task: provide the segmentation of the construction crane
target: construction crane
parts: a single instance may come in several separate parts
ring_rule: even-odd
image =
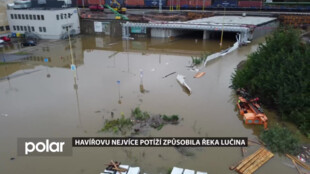
[[[116,0],[112,0],[110,6],[116,11],[122,14],[125,14],[127,10],[127,8],[123,6]]]
[[[106,4],[105,6],[109,9],[116,15],[115,19],[118,19],[129,20],[127,16],[121,14],[109,5]]]

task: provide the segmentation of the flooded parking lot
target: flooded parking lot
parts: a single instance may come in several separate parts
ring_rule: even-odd
[[[16,143],[18,137],[102,137],[123,136],[110,133],[100,132],[106,119],[111,119],[111,112],[118,118],[123,112],[125,117],[129,117],[133,108],[138,107],[153,114],[178,114],[182,119],[179,125],[166,125],[160,130],[152,130],[138,136],[157,137],[248,137],[252,139],[256,139],[258,127],[244,125],[236,109],[234,92],[229,88],[231,75],[238,63],[257,48],[259,40],[247,46],[241,48],[221,58],[208,62],[207,66],[200,70],[207,72],[202,78],[196,79],[192,77],[197,73],[189,68],[192,61],[190,56],[199,55],[203,52],[216,52],[221,50],[218,40],[205,41],[193,39],[142,39],[127,41],[91,36],[81,36],[72,39],[74,60],[71,59],[68,41],[46,42],[36,47],[24,49],[32,54],[22,63],[0,65],[0,136],[1,140],[0,159],[3,165],[0,169],[0,173],[68,173],[72,174],[81,173],[100,173],[111,159],[127,164],[140,166],[145,173],[166,173],[171,167],[176,166],[219,174],[236,173],[229,170],[229,166],[235,164],[242,159],[240,148],[195,148],[179,150],[170,147],[74,148],[72,157],[19,157],[16,153]],[[276,155],[273,159],[256,172],[257,174],[276,173],[286,174],[293,173],[295,169],[284,164],[287,160]],[[176,74],[186,75],[186,81],[193,91],[190,96],[185,92],[176,80]],[[222,50],[232,45],[234,41],[225,41]],[[255,145],[248,148],[248,155],[259,148]],[[72,63],[77,64],[77,72],[69,70]],[[142,70],[144,79],[139,78]],[[173,72],[177,73],[163,78]],[[141,84],[145,90],[141,90]]]

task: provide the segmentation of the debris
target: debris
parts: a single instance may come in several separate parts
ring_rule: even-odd
[[[176,73],[177,72],[172,72],[172,73],[165,75],[167,76],[165,76],[161,78],[165,78]]]
[[[275,155],[263,147],[260,148],[260,149],[255,152],[251,155],[245,158],[241,161],[235,166],[230,167],[231,170],[234,170],[241,174],[249,174],[253,173],[260,167],[274,156]]]
[[[186,84],[185,80],[185,76],[178,74],[177,77],[177,81],[189,91],[189,94],[191,94],[191,88]]]
[[[10,160],[15,160],[15,158],[13,157],[11,157]]]
[[[205,72],[199,72],[195,74],[194,77],[195,78],[199,78],[205,75]]]
[[[299,165],[305,169],[310,170],[310,166],[305,163],[301,161],[297,158],[291,155],[287,154],[285,155],[292,160],[293,161],[294,161]]]
[[[297,165],[295,161],[293,159],[292,161],[299,174],[302,174]]]

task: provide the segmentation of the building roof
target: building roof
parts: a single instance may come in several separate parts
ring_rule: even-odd
[[[212,17],[199,19],[188,21],[190,23],[210,23],[223,24],[221,23],[228,24],[236,24],[243,25],[241,24],[248,25],[262,25],[270,22],[276,20],[276,18],[268,17],[263,17],[245,16],[246,17],[240,16],[214,16]]]

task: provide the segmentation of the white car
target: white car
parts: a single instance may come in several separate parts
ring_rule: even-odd
[[[0,39],[0,44],[4,43],[4,40]]]

